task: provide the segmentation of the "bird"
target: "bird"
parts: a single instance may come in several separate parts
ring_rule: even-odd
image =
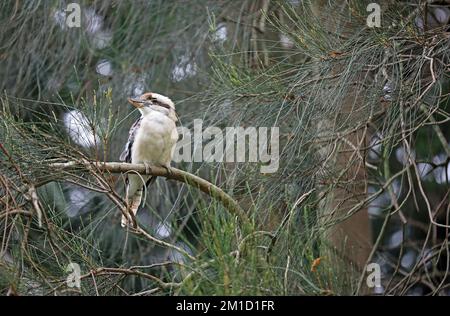
[[[151,92],[147,92],[137,97],[128,98],[129,103],[139,110],[141,116],[131,127],[129,133],[129,137],[124,149],[120,156],[120,160],[128,163],[139,164],[145,164],[147,171],[150,165],[164,167],[171,173],[170,165],[178,139],[178,132],[176,127],[177,115],[175,109],[175,105],[171,99],[163,95]],[[142,200],[142,195],[144,188],[149,186],[156,178],[155,176],[132,174],[127,174],[126,185],[126,192],[127,212],[131,212],[134,216],[132,217],[127,214],[122,214],[121,226],[124,227],[133,223],[131,221],[136,215]]]

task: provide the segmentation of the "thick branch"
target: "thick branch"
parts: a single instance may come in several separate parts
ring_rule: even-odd
[[[234,199],[218,187],[204,179],[185,171],[174,168],[170,168],[170,171],[162,167],[152,166],[146,170],[146,166],[142,164],[135,164],[112,162],[97,162],[83,161],[85,162],[71,161],[73,162],[61,163],[52,163],[50,166],[54,168],[63,169],[67,169],[82,165],[89,168],[94,166],[105,172],[116,173],[121,173],[133,171],[137,172],[141,174],[146,174],[155,176],[159,176],[185,183],[198,189],[210,196],[221,202],[224,207],[232,214],[239,217],[243,222],[248,222],[248,218],[246,214]]]

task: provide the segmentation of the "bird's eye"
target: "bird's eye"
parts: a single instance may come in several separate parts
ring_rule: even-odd
[[[160,106],[170,110],[170,106],[169,105],[164,103],[158,102],[157,104]]]

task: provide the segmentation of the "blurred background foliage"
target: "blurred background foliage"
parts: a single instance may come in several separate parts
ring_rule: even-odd
[[[0,290],[6,294],[162,295],[171,294],[204,295],[336,295],[370,293],[448,295],[449,178],[448,93],[448,27],[450,11],[448,1],[382,1],[382,27],[369,29],[366,24],[368,1],[245,0],[241,1],[200,0],[192,1],[76,1],[81,7],[81,28],[71,28],[66,25],[68,1],[16,1],[0,2],[1,174],[0,228],[1,234]],[[181,125],[192,129],[194,119],[202,119],[204,126],[280,127],[280,169],[274,174],[260,174],[260,163],[179,163],[174,165],[210,180],[235,197],[253,220],[246,226],[225,212],[222,206],[187,186],[160,179],[148,191],[145,208],[139,212],[138,221],[151,235],[177,246],[169,249],[120,228],[120,210],[104,193],[91,190],[96,177],[82,168],[68,172],[51,169],[49,162],[82,159],[117,161],[133,121],[139,116],[126,102],[127,97],[153,91],[166,95],[175,101]],[[365,290],[366,263],[380,263],[383,287]],[[66,281],[70,262],[80,264],[82,276],[81,289],[67,287]],[[37,190],[42,216],[40,220],[30,190],[51,174],[67,180],[40,185]],[[123,177],[108,175],[104,179],[123,194]]]

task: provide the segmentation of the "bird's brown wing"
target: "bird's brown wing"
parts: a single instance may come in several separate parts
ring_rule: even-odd
[[[143,118],[139,118],[132,126],[130,129],[129,133],[129,137],[124,149],[119,158],[121,162],[122,161],[129,163],[131,163],[131,160],[132,148],[137,131],[139,129],[142,119]]]

